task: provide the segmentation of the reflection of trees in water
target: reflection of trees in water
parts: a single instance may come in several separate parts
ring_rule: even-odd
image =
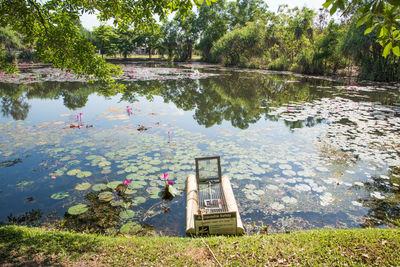
[[[208,127],[227,121],[231,122],[232,126],[242,129],[248,128],[250,124],[255,123],[263,117],[267,120],[277,121],[279,117],[268,115],[270,107],[276,107],[294,102],[309,102],[317,98],[328,96],[330,92],[312,90],[314,81],[291,83],[287,82],[288,77],[279,75],[262,75],[257,73],[239,72],[234,72],[206,79],[194,80],[189,79],[171,80],[161,82],[157,80],[149,81],[139,81],[131,83],[124,83],[127,87],[123,93],[121,100],[132,102],[137,101],[137,96],[143,96],[150,100],[157,95],[163,97],[165,102],[173,102],[177,107],[186,111],[194,109],[194,119],[201,125]],[[95,92],[107,96],[112,95],[116,93],[106,91],[100,84],[91,84],[76,82],[63,83],[57,82],[45,82],[26,85],[8,84],[0,90],[0,96],[8,95],[13,99],[20,97],[46,99],[63,99],[64,105],[70,109],[77,109],[86,105],[89,95]],[[321,122],[310,118],[305,121],[285,122],[289,128],[309,127]],[[318,80],[318,84],[324,83]]]
[[[25,102],[25,98],[23,97],[14,98],[14,99],[7,96],[3,96],[2,98],[1,96],[1,110],[3,117],[7,117],[11,116],[14,120],[25,120],[29,112],[30,106],[29,104]]]
[[[372,181],[364,183],[364,187],[370,194],[370,195],[359,200],[363,205],[369,209],[361,225],[363,227],[375,227],[380,225],[384,225],[400,227],[400,167],[392,167],[389,172],[389,179],[384,179],[381,177],[373,177]]]
[[[52,99],[54,100],[62,98],[65,106],[72,110],[84,107],[88,100],[88,96],[93,93],[98,91],[100,85],[93,85],[85,83],[72,82],[70,83],[48,82],[43,83],[25,84],[4,84],[0,87],[1,107],[2,114],[6,117],[10,116],[15,120],[24,120],[28,116],[30,105],[25,101],[28,99]]]
[[[127,89],[124,93],[122,99],[131,102],[137,101],[136,95],[143,96],[150,100],[154,95],[159,95],[163,97],[166,102],[173,102],[177,107],[186,111],[190,110],[194,110],[194,119],[201,125],[210,127],[216,124],[220,124],[224,121],[230,121],[232,126],[244,129],[248,128],[250,124],[255,123],[264,116],[268,120],[276,121],[279,117],[267,115],[270,107],[275,107],[293,102],[303,102],[327,96],[329,92],[324,93],[320,91],[310,89],[310,83],[286,83],[286,77],[275,75],[262,75],[255,73],[245,73],[235,72],[226,75],[222,75],[215,78],[196,80],[185,79],[181,80],[172,80],[163,82],[157,81],[150,81],[127,84]],[[305,121],[293,122],[285,122],[291,128],[306,127],[311,127],[322,121],[310,118]]]

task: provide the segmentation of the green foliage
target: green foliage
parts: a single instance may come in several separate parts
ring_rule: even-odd
[[[381,56],[384,49],[381,45],[376,42],[376,37],[379,33],[377,29],[374,29],[369,35],[364,35],[366,27],[365,24],[357,28],[355,20],[350,26],[342,43],[341,44],[341,51],[343,55],[349,57],[356,62],[358,66],[360,66],[359,74],[360,78],[379,81],[394,81],[400,79],[400,67],[398,57],[393,55],[387,56],[386,58]]]
[[[375,30],[379,32],[377,40],[382,47],[384,47],[382,54],[385,58],[392,53],[399,57],[400,55],[400,26],[399,22],[400,16],[400,1],[396,0],[369,0],[365,1],[357,0],[328,0],[322,5],[326,8],[330,8],[330,13],[333,14],[339,9],[346,14],[357,10],[358,17],[357,22],[357,28],[365,24],[367,28],[364,29],[364,34],[368,34]]]
[[[112,26],[103,25],[99,25],[101,26],[95,28],[93,32],[94,34],[96,47],[98,48],[100,53],[103,57],[104,54],[111,56],[117,54],[118,50],[117,44],[118,36],[115,30]]]
[[[247,59],[253,56],[261,56],[263,51],[265,34],[265,24],[261,23],[250,22],[247,26],[242,28],[238,28],[226,34],[220,39],[216,42],[211,51],[212,57],[223,63],[227,65],[245,65]]]
[[[43,62],[50,62],[56,67],[91,79],[95,78],[105,82],[108,87],[115,87],[114,77],[118,76],[121,72],[120,68],[107,63],[95,54],[95,48],[87,39],[80,29],[79,20],[79,15],[83,13],[97,13],[100,20],[105,22],[113,18],[116,25],[129,24],[142,25],[148,21],[153,21],[153,15],[157,15],[163,20],[170,12],[177,11],[181,16],[193,7],[193,1],[177,0],[169,2],[163,0],[149,1],[140,1],[133,4],[129,0],[124,0],[116,2],[112,0],[97,1],[77,0],[68,1],[64,0],[55,0],[45,1],[29,0],[27,1],[1,1],[0,6],[0,26],[7,26],[13,29],[23,36],[26,43],[33,46],[37,53],[37,58]],[[2,63],[0,66],[2,70],[11,68]],[[203,1],[194,1],[198,4]],[[1,52],[2,58],[5,53]]]

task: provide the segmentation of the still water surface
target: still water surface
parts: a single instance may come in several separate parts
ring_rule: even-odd
[[[166,235],[184,235],[185,213],[185,180],[187,175],[194,172],[194,157],[221,155],[223,173],[230,176],[241,214],[248,232],[256,232],[266,225],[270,231],[325,228],[355,228],[367,226],[391,226],[399,223],[400,197],[400,94],[398,85],[336,82],[322,79],[259,71],[218,70],[207,68],[154,68],[136,65],[125,66],[121,81],[128,87],[123,93],[111,94],[102,90],[99,85],[86,83],[69,74],[47,68],[30,69],[17,75],[0,75],[1,114],[0,121],[0,221],[6,222],[9,214],[17,215],[39,208],[45,215],[56,210],[59,217],[66,215],[69,227],[80,230],[90,227],[90,221],[95,221],[94,231],[111,233],[130,222],[149,225]],[[165,183],[161,176],[167,172],[177,191],[177,195],[171,202],[161,202],[160,193]],[[128,187],[118,187],[125,179],[131,182]]]

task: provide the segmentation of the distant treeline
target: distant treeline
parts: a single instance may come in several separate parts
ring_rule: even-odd
[[[276,13],[268,10],[268,6],[261,0],[244,0],[230,1],[218,0],[210,5],[204,4],[183,18],[176,16],[172,19],[158,23],[154,21],[138,28],[131,25],[121,25],[117,27],[102,25],[91,31],[85,29],[77,22],[83,35],[94,44],[100,55],[128,57],[134,53],[145,53],[150,57],[156,53],[173,61],[186,61],[191,59],[193,53],[199,54],[204,61],[233,66],[279,70],[288,70],[306,74],[328,75],[347,74],[356,71],[360,78],[378,81],[400,81],[399,57],[390,55],[385,58],[382,56],[383,48],[376,40],[379,34],[375,29],[365,36],[366,26],[356,27],[358,16],[356,9],[333,21],[326,9],[321,9],[317,12],[307,8],[290,8],[282,5]],[[34,56],[34,52],[23,42],[23,38],[8,28],[0,28],[0,56],[10,62],[19,58],[30,61]]]

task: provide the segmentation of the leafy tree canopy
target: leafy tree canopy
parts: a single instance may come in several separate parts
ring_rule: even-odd
[[[137,27],[153,20],[153,15],[158,15],[161,19],[166,18],[169,13],[176,11],[182,15],[192,9],[193,4],[201,4],[202,0],[140,0],[136,1],[126,0],[50,0],[46,1],[34,0],[1,0],[0,5],[0,26],[12,28],[24,37],[24,42],[33,45],[38,59],[44,62],[51,62],[54,66],[89,78],[99,79],[110,85],[114,82],[113,78],[122,72],[119,67],[106,63],[101,57],[96,56],[94,45],[87,41],[80,28],[79,16],[85,13],[96,14],[101,21],[106,21],[113,19],[114,25],[133,24]]]
[[[341,9],[345,14],[353,12],[357,10],[360,15],[357,26],[358,27],[366,23],[367,27],[363,34],[371,33],[376,28],[379,33],[377,42],[378,41],[382,47],[384,47],[382,55],[386,58],[391,52],[400,58],[400,0],[328,0],[322,5],[326,8],[330,8],[331,15]]]

